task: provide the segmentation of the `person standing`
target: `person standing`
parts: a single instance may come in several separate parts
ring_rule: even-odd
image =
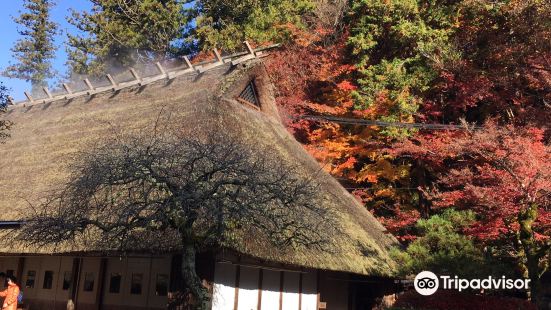
[[[5,297],[2,308],[2,310],[17,310],[18,300],[20,289],[18,285],[16,284],[16,280],[14,276],[7,275],[6,277],[8,285],[7,289],[3,290],[5,291],[0,292],[0,297]]]

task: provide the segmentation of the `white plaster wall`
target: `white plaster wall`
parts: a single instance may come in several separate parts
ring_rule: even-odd
[[[317,310],[317,275],[316,271],[307,272],[303,273],[287,271],[283,272],[283,283],[281,283],[281,271],[276,271],[268,269],[262,269],[262,288],[260,309],[265,310],[279,310],[281,301],[281,309],[288,310],[309,310]],[[233,310],[235,302],[235,285],[237,266],[225,263],[216,263],[215,268],[213,300],[212,310]],[[239,285],[237,307],[238,310],[258,310],[258,297],[260,269],[250,267],[240,266]],[[302,288],[300,285],[300,278],[302,275]],[[283,289],[282,293],[279,292],[282,287]]]
[[[279,310],[280,290],[280,272],[271,270],[263,270],[262,292],[261,305],[261,310]]]
[[[298,310],[299,306],[299,282],[300,274],[296,272],[284,272],[283,290],[282,305],[282,309],[289,310]]]
[[[317,310],[317,276],[315,272],[311,272],[305,273],[301,276],[303,277],[302,282],[302,291],[301,310]]]
[[[259,268],[240,267],[240,279],[239,283],[238,304],[238,310],[258,310],[259,274]]]
[[[234,309],[235,292],[236,266],[228,264],[216,263],[215,268],[214,284],[213,291],[212,310],[229,310]]]

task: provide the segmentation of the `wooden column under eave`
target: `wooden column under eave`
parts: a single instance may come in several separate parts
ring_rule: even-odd
[[[20,257],[18,260],[17,270],[15,275],[21,285],[22,285],[22,281],[23,273],[25,265],[25,257]]]
[[[183,292],[184,286],[184,280],[182,276],[182,254],[174,254],[171,258],[170,274],[169,281],[169,292],[168,296],[169,302],[171,302],[178,298],[178,293]]]
[[[102,310],[103,308],[104,292],[104,288],[105,276],[107,267],[108,259],[106,258],[101,258],[100,263],[100,267],[98,277],[98,286],[96,294],[96,309],[98,310]]]
[[[236,268],[235,285],[235,289],[234,306],[234,310],[237,310],[238,308],[239,289],[240,283],[240,273],[241,269],[239,265],[238,264]]]
[[[303,274],[302,271],[299,275],[299,302],[298,309],[301,310],[302,310],[302,294],[303,278]]]
[[[80,276],[82,268],[82,262],[80,258],[75,258],[73,259],[72,270],[72,275],[70,291],[70,297],[73,302],[75,309],[78,309],[78,292],[79,288]]]
[[[279,302],[279,310],[284,310],[283,307],[283,298],[284,280],[284,271],[280,271],[280,286],[279,291],[280,289]]]
[[[263,273],[263,269],[260,269],[259,271],[258,284],[258,301],[257,310],[261,310],[262,298],[262,291]]]

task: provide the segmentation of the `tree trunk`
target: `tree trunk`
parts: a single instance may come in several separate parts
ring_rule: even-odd
[[[185,283],[187,287],[191,292],[195,300],[195,309],[200,310],[207,310],[209,307],[209,303],[210,299],[209,296],[208,291],[202,284],[202,282],[196,271],[196,251],[195,247],[193,243],[184,241],[182,255],[182,275],[184,279]]]
[[[525,278],[530,279],[530,289],[528,292],[528,296],[532,303],[537,305],[539,300],[540,283],[540,276],[539,259],[537,247],[537,243],[534,237],[532,226],[538,215],[536,204],[531,204],[528,208],[520,212],[518,217],[520,226],[519,237],[519,241],[521,242],[525,258]]]

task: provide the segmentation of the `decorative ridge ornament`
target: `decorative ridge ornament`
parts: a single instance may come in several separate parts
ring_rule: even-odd
[[[95,87],[88,78],[82,79],[86,86],[86,89],[79,91],[73,91],[66,82],[62,84],[64,92],[53,94],[47,88],[43,88],[46,97],[39,99],[34,98],[30,92],[25,91],[24,93],[27,99],[11,104],[10,107],[13,108],[20,106],[26,106],[27,103],[34,104],[47,103],[59,100],[66,100],[84,96],[91,96],[100,93],[112,91],[117,91],[137,85],[144,86],[159,80],[165,79],[170,80],[189,73],[194,73],[201,74],[225,64],[229,63],[233,66],[246,61],[265,56],[262,51],[278,47],[279,43],[255,49],[252,49],[249,43],[245,40],[244,44],[248,51],[222,57],[218,50],[214,49],[214,60],[193,65],[187,56],[182,57],[186,65],[184,68],[179,67],[172,71],[168,71],[159,61],[155,63],[158,73],[150,76],[140,76],[134,68],[127,69],[132,74],[133,80],[122,82],[117,81],[114,77],[109,74],[105,75],[110,85]]]

